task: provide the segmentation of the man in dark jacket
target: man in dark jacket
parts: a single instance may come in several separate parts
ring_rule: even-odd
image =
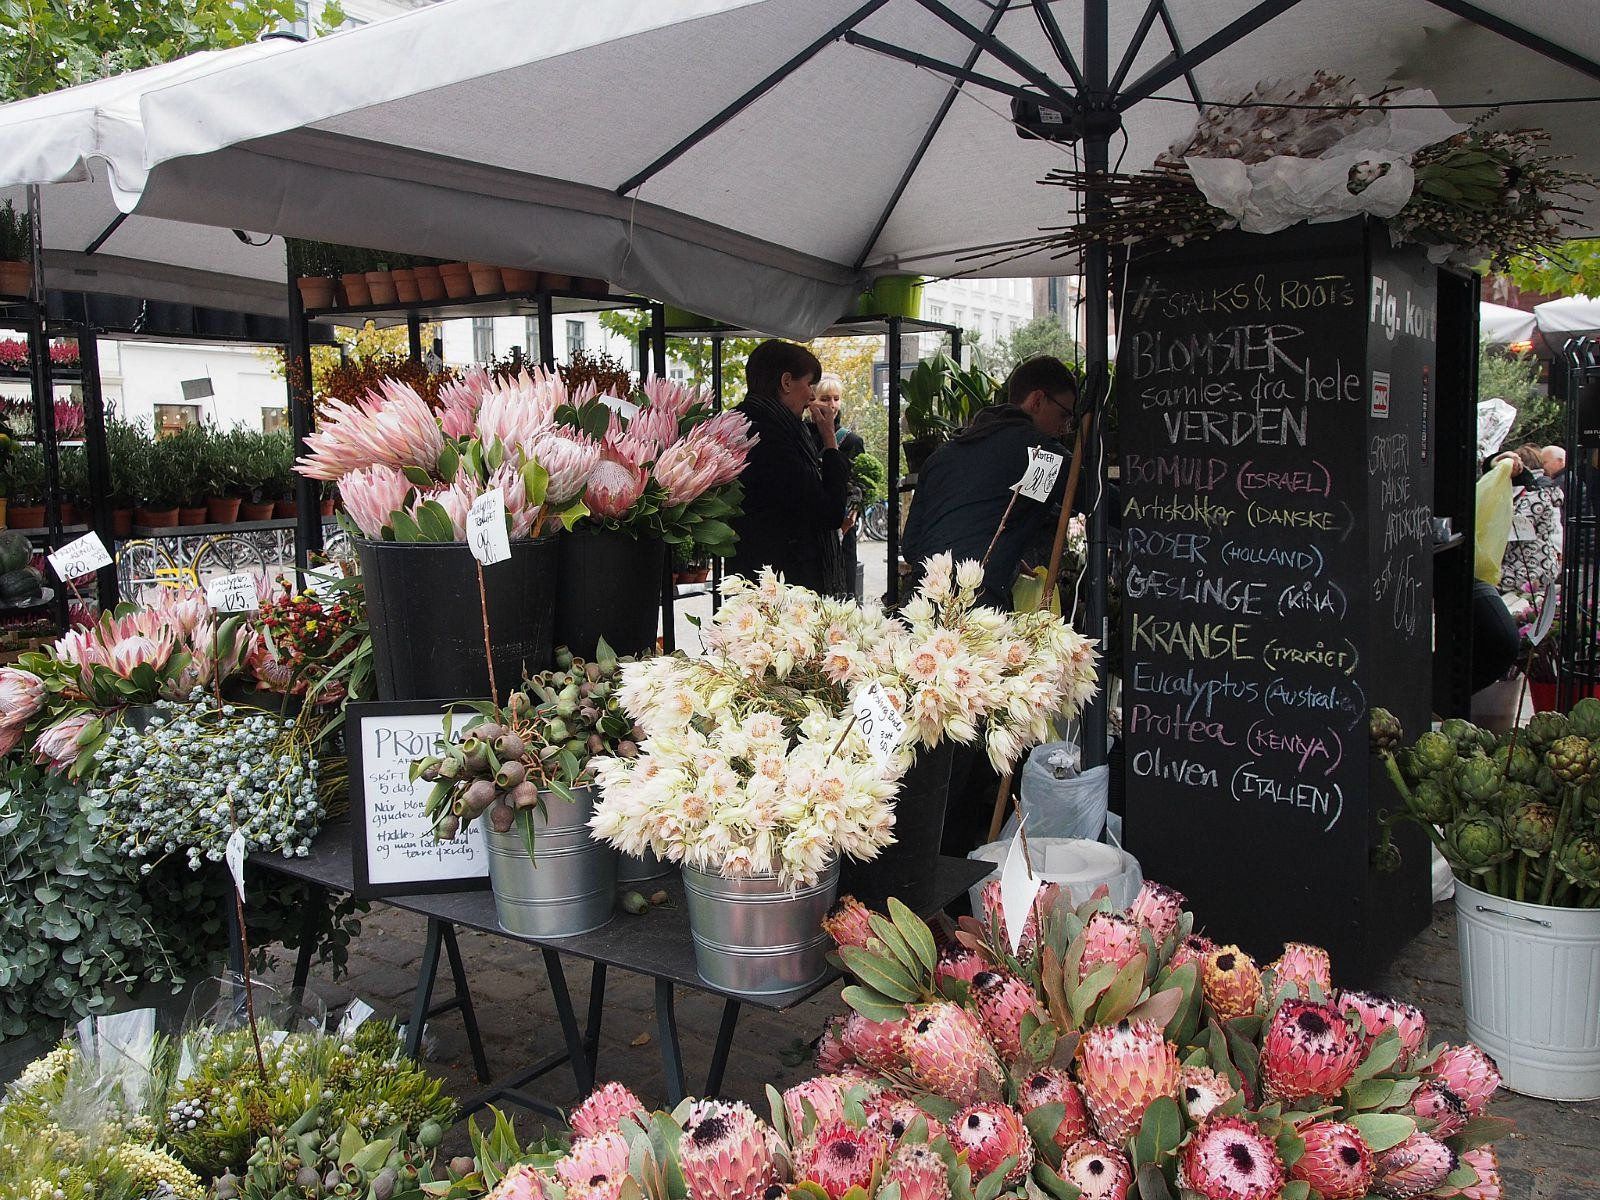
[[[820,362],[803,346],[771,339],[758,345],[746,362],[747,398],[739,407],[760,439],[750,452],[741,479],[744,491],[743,513],[731,522],[739,538],[727,572],[754,578],[764,566],[773,568],[789,583],[836,595],[843,589],[838,532],[845,519],[848,501],[849,468],[839,449],[831,411],[818,423],[815,441],[800,417],[816,404],[815,385],[822,373]]]
[[[984,408],[966,428],[934,453],[921,470],[902,539],[902,556],[916,568],[933,554],[950,552],[956,561],[982,559],[992,543],[979,602],[1009,610],[1012,604],[1012,586],[1024,557],[1048,550],[1065,485],[1067,451],[1063,444],[1076,415],[1078,384],[1072,372],[1054,356],[1038,356],[1015,367],[1006,384],[1007,402]],[[1019,496],[999,537],[995,538],[1015,486],[1027,472],[1034,447],[1063,456],[1049,503]]]

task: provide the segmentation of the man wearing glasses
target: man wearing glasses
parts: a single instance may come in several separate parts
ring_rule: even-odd
[[[1005,382],[1006,401],[983,409],[966,428],[932,455],[920,474],[902,538],[902,554],[920,577],[921,564],[932,555],[950,551],[956,561],[987,559],[980,602],[1007,610],[1012,607],[1012,587],[1023,561],[1038,565],[1046,560],[1068,472],[1060,470],[1048,503],[1019,496],[997,538],[1015,484],[1022,479],[1030,464],[1030,451],[1035,447],[1067,457],[1063,441],[1070,436],[1076,415],[1078,384],[1073,372],[1054,356],[1037,356],[1018,365]]]

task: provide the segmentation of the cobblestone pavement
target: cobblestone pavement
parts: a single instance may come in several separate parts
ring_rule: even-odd
[[[507,939],[463,932],[461,946],[493,1074],[501,1076],[561,1048],[561,1038],[538,952]],[[1494,1112],[1517,1121],[1518,1133],[1501,1144],[1507,1200],[1591,1200],[1600,1195],[1600,1102],[1576,1105],[1537,1101],[1504,1092]],[[352,949],[349,975],[335,984],[323,974],[313,976],[313,987],[332,1008],[360,995],[383,1015],[404,1020],[424,933],[423,919],[378,905],[364,922],[363,935]],[[844,1008],[831,988],[803,1006],[780,1015],[748,1010],[743,1015],[722,1092],[765,1111],[764,1083],[783,1088],[809,1075],[809,1063],[786,1067],[781,1056],[799,1039],[813,1037],[827,1016]],[[664,1094],[650,980],[613,970],[608,982],[597,1077],[624,1081],[650,1103],[663,1103]],[[1414,940],[1381,981],[1384,990],[1422,1005],[1438,1037],[1463,1039],[1453,907],[1447,903],[1436,907],[1432,927]],[[698,1091],[708,1063],[722,1005],[712,997],[688,992],[678,999],[679,1028],[691,1094]],[[447,1013],[429,1024],[428,1065],[445,1078],[452,1093],[461,1097],[478,1090],[459,1016]],[[535,1083],[532,1090],[553,1103],[568,1107],[578,1100],[570,1073],[558,1071]],[[573,961],[566,968],[576,1010],[583,1014],[590,975],[584,963]],[[518,1129],[528,1136],[542,1128],[536,1117],[519,1116]],[[274,967],[272,979],[287,985],[290,965],[285,958]],[[435,997],[449,993],[447,975]],[[450,1146],[465,1145],[458,1130]]]

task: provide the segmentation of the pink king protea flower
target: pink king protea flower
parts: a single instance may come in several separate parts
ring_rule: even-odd
[[[847,1088],[860,1088],[871,1091],[876,1089],[876,1085],[856,1076],[845,1075],[815,1076],[789,1088],[783,1094],[783,1100],[790,1127],[795,1133],[843,1121],[845,1101],[844,1092]],[[808,1107],[814,1115],[814,1120],[808,1126],[806,1111]]]
[[[1442,1142],[1427,1134],[1417,1132],[1403,1142],[1378,1156],[1372,1192],[1392,1200],[1407,1200],[1430,1193],[1440,1186],[1455,1168],[1458,1161],[1454,1152]]]
[[[604,455],[594,465],[584,495],[585,504],[595,516],[614,520],[623,518],[643,494],[647,480],[646,471]]]
[[[1370,1040],[1375,1040],[1387,1029],[1393,1028],[1399,1033],[1402,1049],[1397,1064],[1403,1068],[1414,1054],[1419,1052],[1426,1039],[1427,1025],[1425,1015],[1414,1005],[1375,993],[1359,991],[1342,990],[1338,997],[1339,1008],[1357,1013]]]
[[[1088,921],[1082,934],[1083,948],[1080,971],[1085,977],[1102,965],[1110,964],[1119,970],[1143,951],[1141,932],[1142,926],[1126,916],[1113,912],[1096,912]]]
[[[338,482],[340,497],[346,511],[364,535],[375,540],[380,539],[394,512],[403,509],[406,498],[413,487],[399,468],[383,465],[376,465],[347,473]]]
[[[814,1137],[801,1147],[795,1166],[796,1182],[812,1182],[822,1188],[830,1200],[840,1200],[853,1188],[868,1189],[875,1172],[887,1156],[887,1147],[879,1133],[868,1129],[857,1129],[840,1122],[819,1129]]]
[[[93,719],[92,714],[83,713],[67,717],[46,728],[39,736],[34,747],[37,761],[53,771],[60,771],[71,767],[76,760],[82,748],[78,740]]]
[[[1236,1117],[1212,1116],[1199,1126],[1181,1149],[1179,1184],[1209,1200],[1276,1200],[1285,1182],[1285,1169],[1273,1142],[1252,1123]]]
[[[852,1058],[872,1071],[882,1074],[901,1068],[904,1064],[903,1038],[909,1026],[909,1020],[875,1022],[856,1012],[851,1012],[846,1019],[841,1035],[842,1046]]]
[[[901,1200],[949,1200],[951,1195],[945,1161],[926,1145],[906,1145],[899,1148],[891,1158],[882,1180],[884,1187],[893,1182],[899,1184]]]
[[[817,1040],[815,1052],[815,1065],[822,1074],[842,1073],[857,1065],[854,1057],[843,1043],[842,1036],[847,1018],[842,1014],[834,1014],[827,1018],[822,1032]]]
[[[0,669],[0,727],[21,727],[42,708],[46,694],[43,681],[31,672],[16,667],[8,666]]]
[[[553,431],[542,435],[533,442],[529,454],[548,474],[546,502],[552,508],[563,508],[584,493],[591,473],[599,459],[601,448],[599,443],[584,435],[567,431]]]
[[[555,1172],[562,1185],[570,1191],[582,1189],[598,1189],[605,1185],[619,1185],[627,1178],[629,1170],[629,1149],[626,1141],[619,1133],[609,1132],[576,1140],[568,1153],[555,1164]]]
[[[408,385],[387,379],[353,405],[337,397],[325,400],[319,412],[318,428],[305,439],[310,452],[296,462],[297,471],[308,478],[331,481],[360,468],[381,465],[396,467],[417,466],[430,470],[437,462],[444,443],[439,421],[426,401]]]
[[[1290,1178],[1307,1182],[1325,1200],[1359,1200],[1367,1195],[1374,1173],[1374,1156],[1354,1126],[1334,1121],[1313,1121],[1298,1127],[1297,1131],[1304,1141],[1305,1151],[1290,1168]]]
[[[609,1082],[595,1089],[570,1115],[571,1129],[580,1137],[591,1137],[617,1130],[624,1119],[642,1115],[645,1111],[643,1103],[631,1090],[618,1082]]]
[[[1009,1159],[1017,1160],[1003,1178],[1009,1186],[1018,1183],[1032,1171],[1034,1150],[1031,1137],[1018,1113],[1006,1104],[998,1102],[981,1102],[967,1107],[953,1117],[946,1135],[954,1149],[965,1152],[975,1181],[995,1171]]]
[[[510,454],[520,459],[526,458],[533,443],[552,428],[555,410],[569,399],[565,385],[558,374],[540,368],[531,377],[526,370],[513,378],[486,380],[478,398],[474,431],[487,449],[497,441]]]
[[[1305,998],[1311,995],[1311,983],[1315,983],[1324,996],[1332,996],[1331,962],[1327,951],[1319,947],[1303,943],[1289,943],[1284,946],[1282,954],[1270,967],[1277,984],[1294,983]]]
[[[652,467],[653,475],[667,493],[667,500],[672,506],[690,503],[711,488],[729,480],[728,469],[729,465],[727,453],[718,443],[699,436],[698,428],[683,440],[663,451]]]
[[[1460,1160],[1473,1168],[1477,1175],[1476,1182],[1462,1188],[1459,1195],[1465,1200],[1503,1200],[1504,1194],[1497,1155],[1492,1147],[1485,1146],[1464,1152]]]
[[[927,1130],[926,1140],[929,1144],[945,1133],[944,1127],[936,1118],[924,1111],[909,1097],[886,1091],[872,1096],[864,1105],[868,1127],[877,1130],[890,1145],[897,1144],[919,1118],[925,1123]]]
[[[1191,1120],[1198,1123],[1231,1099],[1237,1092],[1226,1077],[1207,1067],[1193,1066],[1183,1068],[1181,1075],[1181,1097],[1183,1105]]]
[[[1025,1115],[1047,1104],[1058,1103],[1063,1106],[1063,1117],[1051,1137],[1056,1146],[1064,1150],[1090,1137],[1091,1129],[1089,1114],[1081,1091],[1066,1072],[1057,1067],[1045,1066],[1034,1070],[1021,1079],[1018,1085],[1018,1106]]]
[[[1093,1139],[1084,1139],[1064,1151],[1060,1176],[1078,1188],[1081,1200],[1126,1200],[1132,1184],[1133,1174],[1130,1162],[1121,1152],[1107,1142]]]
[[[924,1089],[960,1105],[999,1098],[1004,1076],[1000,1062],[976,1017],[966,1009],[948,1002],[936,1002],[911,1009],[909,1025],[902,1034],[902,1052],[913,1079]]]
[[[122,679],[130,678],[134,670],[143,665],[148,665],[158,672],[166,665],[176,645],[170,634],[163,631],[163,635],[153,637],[137,634],[120,639],[110,648],[110,667]]]
[[[841,948],[848,946],[865,948],[869,940],[875,937],[870,926],[871,911],[853,896],[847,894],[840,897],[822,923],[823,927]]]
[[[774,1134],[746,1105],[713,1102],[704,1106],[685,1130],[679,1142],[679,1160],[690,1197],[717,1197],[721,1200],[763,1200],[768,1188],[780,1182],[782,1172],[773,1154]]]
[[[1003,1060],[1010,1062],[1019,1059],[1022,1053],[1021,1025],[1024,1017],[1031,1014],[1043,1022],[1045,1018],[1031,986],[1018,977],[1002,971],[984,971],[975,976],[972,982],[972,993],[977,1003],[979,1017],[984,1029]]]
[[[1148,1020],[1124,1020],[1113,1026],[1094,1026],[1085,1031],[1078,1048],[1078,1080],[1099,1131],[1107,1140],[1120,1144],[1137,1130],[1149,1105],[1162,1095],[1176,1097],[1181,1083],[1181,1069],[1174,1046],[1166,1041],[1159,1026]]]
[[[1175,929],[1180,919],[1185,898],[1181,893],[1165,885],[1146,880],[1142,885],[1140,891],[1128,911],[1128,916],[1137,924],[1150,931],[1156,944],[1160,946]]]
[[[1486,1110],[1490,1100],[1501,1084],[1501,1076],[1492,1058],[1474,1043],[1446,1046],[1430,1068],[1430,1074],[1442,1081],[1453,1093],[1462,1099],[1471,1115],[1482,1115]]]
[[[942,952],[936,966],[935,975],[936,982],[941,985],[948,979],[959,979],[970,984],[976,975],[988,967],[983,958],[973,950],[960,946],[953,946]]]
[[[1234,944],[1214,949],[1205,959],[1201,973],[1202,991],[1206,1004],[1214,1010],[1220,1020],[1225,1021],[1253,1014],[1262,999],[1263,990],[1260,972],[1254,961]]]
[[[474,431],[479,407],[484,393],[490,386],[491,380],[487,371],[475,364],[460,376],[441,385],[438,391],[437,406],[439,417],[444,434],[453,439],[469,438]]]
[[[1309,1097],[1329,1097],[1338,1094],[1353,1073],[1364,1054],[1364,1039],[1336,1007],[1307,1000],[1286,1000],[1272,1017],[1262,1044],[1260,1063],[1262,1080],[1270,1098],[1291,1101]]]
[[[509,1169],[483,1200],[545,1200],[546,1195],[541,1176],[535,1167],[530,1164],[517,1164]]]
[[[1436,1077],[1424,1081],[1412,1097],[1412,1109],[1418,1117],[1436,1122],[1430,1134],[1441,1141],[1454,1136],[1464,1128],[1470,1115],[1465,1102]]]

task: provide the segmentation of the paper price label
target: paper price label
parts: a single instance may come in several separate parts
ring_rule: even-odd
[[[259,610],[259,599],[255,577],[247,572],[214,578],[208,581],[206,587],[207,603],[213,611],[224,613],[239,613]]]
[[[1014,487],[1023,496],[1043,502],[1049,499],[1063,462],[1063,455],[1036,448],[1030,448],[1030,464],[1024,475]]]
[[[1531,644],[1537,646],[1550,631],[1559,603],[1552,594],[1547,593],[1544,599],[1541,613],[1535,627],[1528,635]]]
[[[232,876],[241,904],[244,900],[244,863],[248,849],[246,840],[241,830],[235,828],[230,835],[225,847],[225,861]]]
[[[890,701],[880,684],[874,683],[856,697],[852,708],[856,728],[864,738],[871,754],[881,764],[892,759],[904,736],[907,726],[900,712]]]
[[[303,573],[303,590],[307,593],[315,595],[331,593],[333,586],[339,583],[344,577],[342,571],[336,566],[322,566],[324,567],[307,568]]]
[[[503,495],[494,488],[473,501],[469,511],[467,523],[467,538],[470,551],[479,564],[490,565],[508,559],[511,555],[506,524],[506,514]]]
[[[48,560],[60,580],[66,582],[91,573],[112,563],[112,558],[95,532],[89,532],[50,554]]]
[[[367,1019],[374,1015],[375,1009],[358,997],[353,999],[340,1021],[337,1034],[342,1039],[354,1034]]]
[[[1007,853],[1000,880],[1001,906],[1012,953],[1018,952],[1029,914],[1042,885],[1042,880],[1031,872],[1022,840],[1022,832],[1020,827]]]

